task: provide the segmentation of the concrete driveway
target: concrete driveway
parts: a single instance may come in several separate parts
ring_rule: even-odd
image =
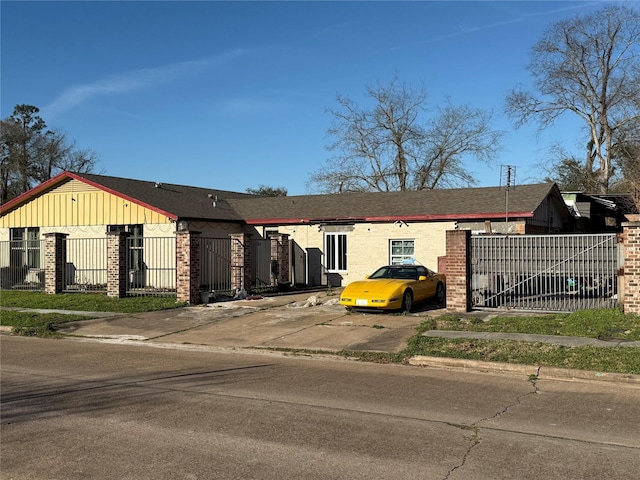
[[[61,334],[102,339],[111,342],[136,342],[210,346],[224,349],[275,348],[335,351],[346,350],[396,352],[405,348],[408,339],[416,333],[416,327],[429,315],[438,315],[444,312],[429,304],[411,315],[376,313],[349,313],[338,303],[338,294],[329,295],[325,292],[314,292],[268,297],[251,297],[243,300],[227,301],[163,311],[112,317],[69,323],[59,330]]]

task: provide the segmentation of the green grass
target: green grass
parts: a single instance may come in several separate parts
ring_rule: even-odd
[[[338,354],[345,357],[380,363],[403,363],[416,355],[554,367],[626,374],[640,374],[640,349],[635,347],[595,347],[591,346],[569,347],[540,343],[503,340],[463,339],[451,339],[422,336],[426,330],[451,330],[458,331],[520,333],[573,336],[596,338],[613,338],[632,341],[640,341],[640,315],[624,314],[621,310],[603,309],[593,309],[564,314],[522,315],[498,316],[486,321],[474,314],[448,314],[434,318],[426,318],[417,330],[417,334],[409,339],[407,348],[398,353],[343,351]]]
[[[57,324],[81,320],[85,320],[91,318],[83,315],[74,315],[55,313],[42,314],[33,312],[25,312],[9,311],[3,310],[0,315],[0,324],[4,326],[11,326],[14,334],[29,336],[56,336],[55,324]]]
[[[396,361],[403,361],[413,356],[418,355],[520,364],[620,373],[640,374],[640,350],[636,347],[595,347],[591,346],[569,347],[539,343],[499,340],[451,339],[428,337],[418,335],[411,338],[407,349],[400,354]]]
[[[120,298],[108,297],[104,294],[73,293],[52,295],[40,292],[31,292],[3,290],[0,294],[0,307],[20,307],[38,309],[109,312],[134,313],[169,309],[184,306],[187,303],[177,302],[174,296],[143,296]]]
[[[564,368],[613,373],[640,374],[640,350],[636,347],[616,347],[605,348],[588,346],[576,347],[568,347],[539,343],[499,340],[444,339],[418,335],[410,339],[408,348],[398,353],[346,351],[336,353],[341,356],[362,361],[381,363],[407,363],[412,356],[424,356],[461,359]]]
[[[135,313],[176,308],[187,304],[179,303],[171,296],[145,296],[121,298],[114,298],[108,297],[104,294],[96,294],[78,293],[51,295],[40,292],[8,291],[0,291],[0,307],[16,307],[36,309],[100,312]],[[60,313],[21,312],[3,309],[0,313],[0,325],[12,327],[12,333],[29,336],[56,336],[55,324],[95,318],[91,316]]]
[[[551,314],[531,316],[521,315],[499,316],[484,322],[476,316],[466,314],[458,315],[445,315],[436,319],[430,319],[424,322],[419,329],[420,333],[432,329],[461,331],[519,333],[571,336],[605,339],[618,339],[634,341],[640,341],[640,316],[632,314],[626,314],[617,309],[595,309],[579,311],[569,314]]]

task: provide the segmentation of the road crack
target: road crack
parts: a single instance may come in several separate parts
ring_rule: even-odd
[[[469,425],[451,425],[463,430],[472,432],[469,441],[469,445],[462,457],[461,461],[447,472],[447,473],[443,478],[443,480],[448,480],[453,473],[465,465],[474,448],[481,443],[481,427],[478,425],[485,421],[495,419],[507,413],[512,408],[521,404],[522,399],[529,396],[538,394],[538,390],[537,381],[539,376],[540,366],[535,375],[530,375],[528,379],[534,389],[515,398],[515,401],[507,405],[501,410],[497,412],[492,416],[483,418]]]

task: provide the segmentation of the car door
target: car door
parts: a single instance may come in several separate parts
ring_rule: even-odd
[[[418,267],[418,276],[425,276],[427,280],[420,282],[421,299],[430,298],[435,296],[436,288],[438,281],[438,277],[435,273],[424,267]]]

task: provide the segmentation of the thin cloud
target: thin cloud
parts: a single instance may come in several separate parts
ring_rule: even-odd
[[[497,28],[502,26],[515,24],[523,22],[530,18],[551,15],[575,10],[593,6],[599,4],[599,2],[591,2],[589,3],[582,3],[561,8],[520,15],[513,18],[472,27],[466,27],[452,33],[429,39],[420,42],[416,42],[412,45],[423,45],[441,42],[481,31]],[[390,48],[386,51],[396,51],[405,47],[398,46]]]
[[[46,113],[47,117],[51,118],[96,97],[129,93],[153,86],[169,83],[177,79],[195,75],[209,68],[221,66],[239,56],[244,54],[248,51],[239,49],[222,54],[198,60],[188,61],[152,68],[140,69],[111,77],[87,84],[74,86],[65,91],[49,105],[42,109]]]

